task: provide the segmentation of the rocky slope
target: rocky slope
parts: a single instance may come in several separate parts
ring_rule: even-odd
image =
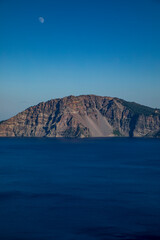
[[[108,97],[104,97],[92,95],[83,95],[77,97],[71,96],[60,99],[56,99],[40,103],[38,105],[31,107],[11,118],[0,123],[0,136],[3,137],[108,137],[119,136],[134,137],[132,136],[141,137],[160,137],[160,110],[147,107],[138,104],[125,101],[121,99]]]

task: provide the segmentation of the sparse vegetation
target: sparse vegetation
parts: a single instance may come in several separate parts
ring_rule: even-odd
[[[78,125],[77,129],[73,128],[74,127],[71,127],[65,131],[64,136],[67,137],[77,137],[77,138],[81,136],[82,135],[83,135],[87,137],[88,136],[87,132],[87,128],[83,128],[79,126]]]
[[[153,136],[156,137],[160,138],[160,131],[159,131]]]
[[[157,109],[152,108],[142,105],[138,104],[134,102],[128,102],[124,100],[120,99],[119,101],[126,107],[134,114],[138,115],[142,114],[146,116],[152,115],[156,115],[159,114],[160,116],[160,111]]]
[[[75,132],[76,132],[75,128],[70,127],[70,128],[65,131],[64,136],[67,137],[71,137],[75,136]]]
[[[122,136],[122,135],[118,129],[114,130],[113,129],[113,133],[114,135],[119,137]]]

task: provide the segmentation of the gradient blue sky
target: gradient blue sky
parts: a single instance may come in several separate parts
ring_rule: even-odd
[[[92,94],[107,96],[116,96],[131,101],[135,101],[147,105],[160,108],[160,0],[45,0],[0,0],[0,120],[6,119],[30,106],[53,98],[62,97],[69,95]],[[41,16],[45,19],[43,24],[37,19]]]

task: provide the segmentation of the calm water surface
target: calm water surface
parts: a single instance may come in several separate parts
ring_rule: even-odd
[[[126,138],[84,139],[77,140],[65,139],[32,139],[0,138],[0,239],[3,240],[117,240],[156,240],[160,239],[160,140],[156,139],[130,139]]]

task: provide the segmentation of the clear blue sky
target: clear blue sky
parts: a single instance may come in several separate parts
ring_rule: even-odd
[[[0,120],[5,119],[32,105],[54,98],[68,96],[66,95],[94,94],[106,96],[116,96],[131,101],[135,101],[147,105],[160,108],[160,0],[45,0],[0,0]],[[44,17],[44,22],[39,20],[39,17]]]

